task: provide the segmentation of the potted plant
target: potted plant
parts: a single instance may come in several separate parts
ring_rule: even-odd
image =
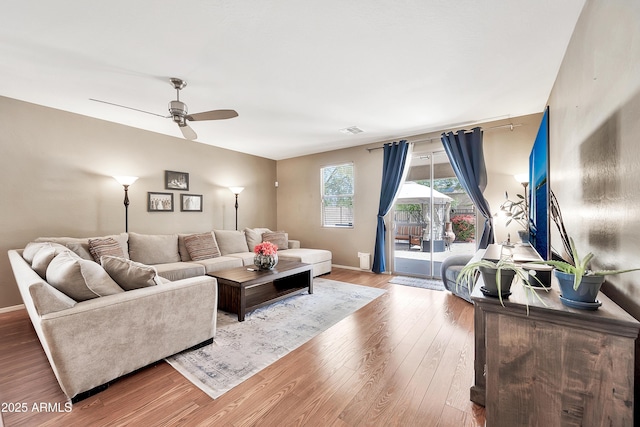
[[[508,258],[503,258],[496,262],[488,260],[480,260],[475,262],[469,263],[462,268],[456,282],[457,287],[463,282],[469,285],[470,291],[475,284],[478,272],[482,275],[484,284],[481,290],[485,295],[499,298],[501,305],[505,306],[502,298],[510,296],[510,291],[514,278],[518,278],[520,283],[537,297],[539,297],[530,283],[529,272],[521,265],[514,262]]]
[[[509,197],[508,192],[505,191],[505,201],[501,204],[499,208],[503,215],[507,216],[506,226],[507,226],[514,221],[522,227],[522,230],[518,231],[520,239],[523,243],[528,240],[529,230],[529,209],[526,197],[520,194],[516,194],[517,201],[510,200]]]
[[[541,261],[541,263],[553,266],[555,275],[558,280],[561,293],[560,299],[563,304],[570,307],[581,309],[588,309],[595,310],[602,304],[596,300],[605,276],[640,270],[640,268],[627,269],[623,270],[604,270],[594,271],[590,269],[590,264],[594,257],[594,254],[590,252],[581,259],[574,242],[572,238],[568,238],[572,257],[574,264],[565,261],[553,260]]]

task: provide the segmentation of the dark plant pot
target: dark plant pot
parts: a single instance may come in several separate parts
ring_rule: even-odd
[[[574,282],[574,275],[555,270],[554,273],[558,281],[561,292],[561,296],[565,299],[582,303],[596,303],[596,299],[602,284],[605,280],[605,276],[583,276],[582,280],[577,290],[574,290],[573,286]],[[574,305],[569,305],[575,308],[581,308]],[[566,305],[567,305],[563,299],[560,300]]]
[[[553,267],[547,265],[535,264],[533,263],[523,264],[523,268],[528,271],[528,275],[529,283],[532,287],[545,288],[549,288],[551,285],[551,275]]]
[[[500,270],[500,291],[499,293],[497,282],[497,269],[482,267],[478,267],[483,277],[484,285],[482,292],[486,295],[498,297],[500,292],[503,297],[510,295],[510,288],[516,273],[512,270]]]

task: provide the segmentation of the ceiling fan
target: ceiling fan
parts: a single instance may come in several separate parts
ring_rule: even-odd
[[[193,129],[189,126],[188,121],[222,120],[237,117],[238,113],[234,110],[222,109],[224,110],[214,110],[192,114],[188,114],[187,105],[179,100],[180,91],[188,84],[184,80],[177,78],[169,78],[171,84],[176,90],[177,99],[169,102],[168,107],[169,115],[167,116],[130,107],[101,100],[90,98],[90,100],[149,114],[165,118],[171,118],[179,127],[184,137],[189,140],[195,140],[198,136]]]

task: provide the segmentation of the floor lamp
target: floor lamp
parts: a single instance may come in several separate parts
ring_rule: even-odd
[[[238,230],[238,196],[244,189],[244,187],[229,187],[230,191],[235,194],[235,229]]]
[[[529,184],[529,175],[525,173],[521,174],[518,174],[514,175],[515,180],[521,184],[524,188],[524,193],[525,207],[528,214],[528,197],[527,188]]]
[[[114,176],[114,179],[124,187],[124,191],[125,195],[124,194],[125,217],[125,232],[128,232],[128,208],[129,204],[128,191],[128,187],[134,183],[138,178],[134,176]]]

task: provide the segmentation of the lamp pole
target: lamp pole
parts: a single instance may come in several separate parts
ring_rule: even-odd
[[[229,189],[235,196],[235,229],[238,230],[238,208],[239,206],[238,201],[238,197],[240,193],[244,190],[244,187],[229,187]]]
[[[125,214],[125,232],[128,232],[128,205],[129,207],[128,189],[129,185],[125,185],[123,184],[125,194],[124,198]]]
[[[235,229],[238,230],[238,206],[239,208],[238,199],[238,194],[235,194]]]
[[[128,208],[130,203],[128,196],[128,190],[129,186],[135,182],[139,178],[132,176],[114,176],[114,179],[121,184],[124,188],[124,195],[125,217],[125,232],[128,232]]]

